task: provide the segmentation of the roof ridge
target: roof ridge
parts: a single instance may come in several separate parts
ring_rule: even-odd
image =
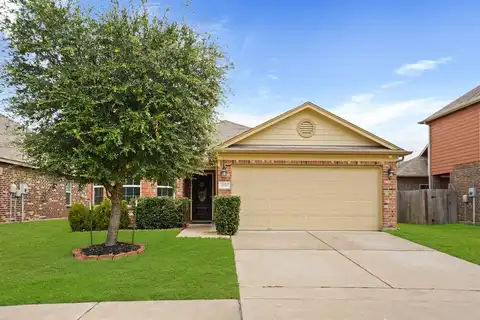
[[[251,128],[245,125],[241,124],[239,124],[239,123],[224,119],[222,120],[221,120],[217,123],[224,122],[228,122],[235,125],[241,126],[245,128],[249,129]]]

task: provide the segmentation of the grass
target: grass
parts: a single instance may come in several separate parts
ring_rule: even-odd
[[[161,300],[172,299],[209,299],[240,298],[231,239],[175,238],[180,230],[161,230],[135,231],[135,242],[145,244],[145,252],[136,256],[107,261],[79,261],[72,258],[71,250],[78,247],[89,245],[89,232],[70,232],[67,220],[55,220],[16,224],[8,224],[0,225],[0,262],[1,286],[0,305],[102,301]],[[101,243],[105,238],[106,231],[94,232],[94,243]],[[120,231],[119,241],[131,241],[131,231]]]
[[[448,254],[480,265],[480,226],[460,224],[430,225],[399,224],[399,229],[388,231],[392,235],[398,236],[417,243],[443,252]]]

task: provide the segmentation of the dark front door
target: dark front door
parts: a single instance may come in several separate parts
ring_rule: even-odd
[[[193,181],[192,188],[192,220],[197,221],[212,221],[212,185],[213,183],[211,174],[208,175],[196,176],[191,180]]]

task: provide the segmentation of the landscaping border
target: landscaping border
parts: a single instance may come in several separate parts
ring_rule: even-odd
[[[105,255],[93,256],[86,255],[81,252],[82,248],[83,249],[88,247],[83,247],[77,248],[72,250],[72,254],[75,259],[80,260],[110,260],[117,259],[123,257],[130,256],[134,256],[142,253],[146,250],[145,249],[144,245],[140,244],[137,244],[138,248],[137,250],[128,252],[122,252],[118,254],[111,254]]]

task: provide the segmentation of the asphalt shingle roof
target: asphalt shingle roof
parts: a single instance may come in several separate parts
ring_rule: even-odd
[[[420,155],[408,161],[403,161],[398,164],[397,173],[397,177],[428,177],[428,158],[424,156]]]
[[[250,129],[249,127],[236,123],[226,120],[222,120],[216,124],[216,128],[215,139],[216,144],[220,144],[246,131]]]
[[[3,161],[16,164],[20,164],[25,163],[25,160],[17,146],[15,144],[17,137],[15,130],[19,127],[18,123],[0,114],[0,161],[4,160]]]
[[[0,162],[6,162],[14,164],[27,165],[27,164],[22,154],[14,142],[18,138],[14,130],[18,128],[19,124],[3,115],[0,114]],[[222,120],[216,124],[215,141],[218,144],[222,143],[227,140],[251,128],[226,120]]]
[[[422,121],[422,123],[427,123],[431,121],[449,114],[469,106],[477,102],[480,102],[480,85],[479,85],[462,96],[455,100],[449,104]]]

